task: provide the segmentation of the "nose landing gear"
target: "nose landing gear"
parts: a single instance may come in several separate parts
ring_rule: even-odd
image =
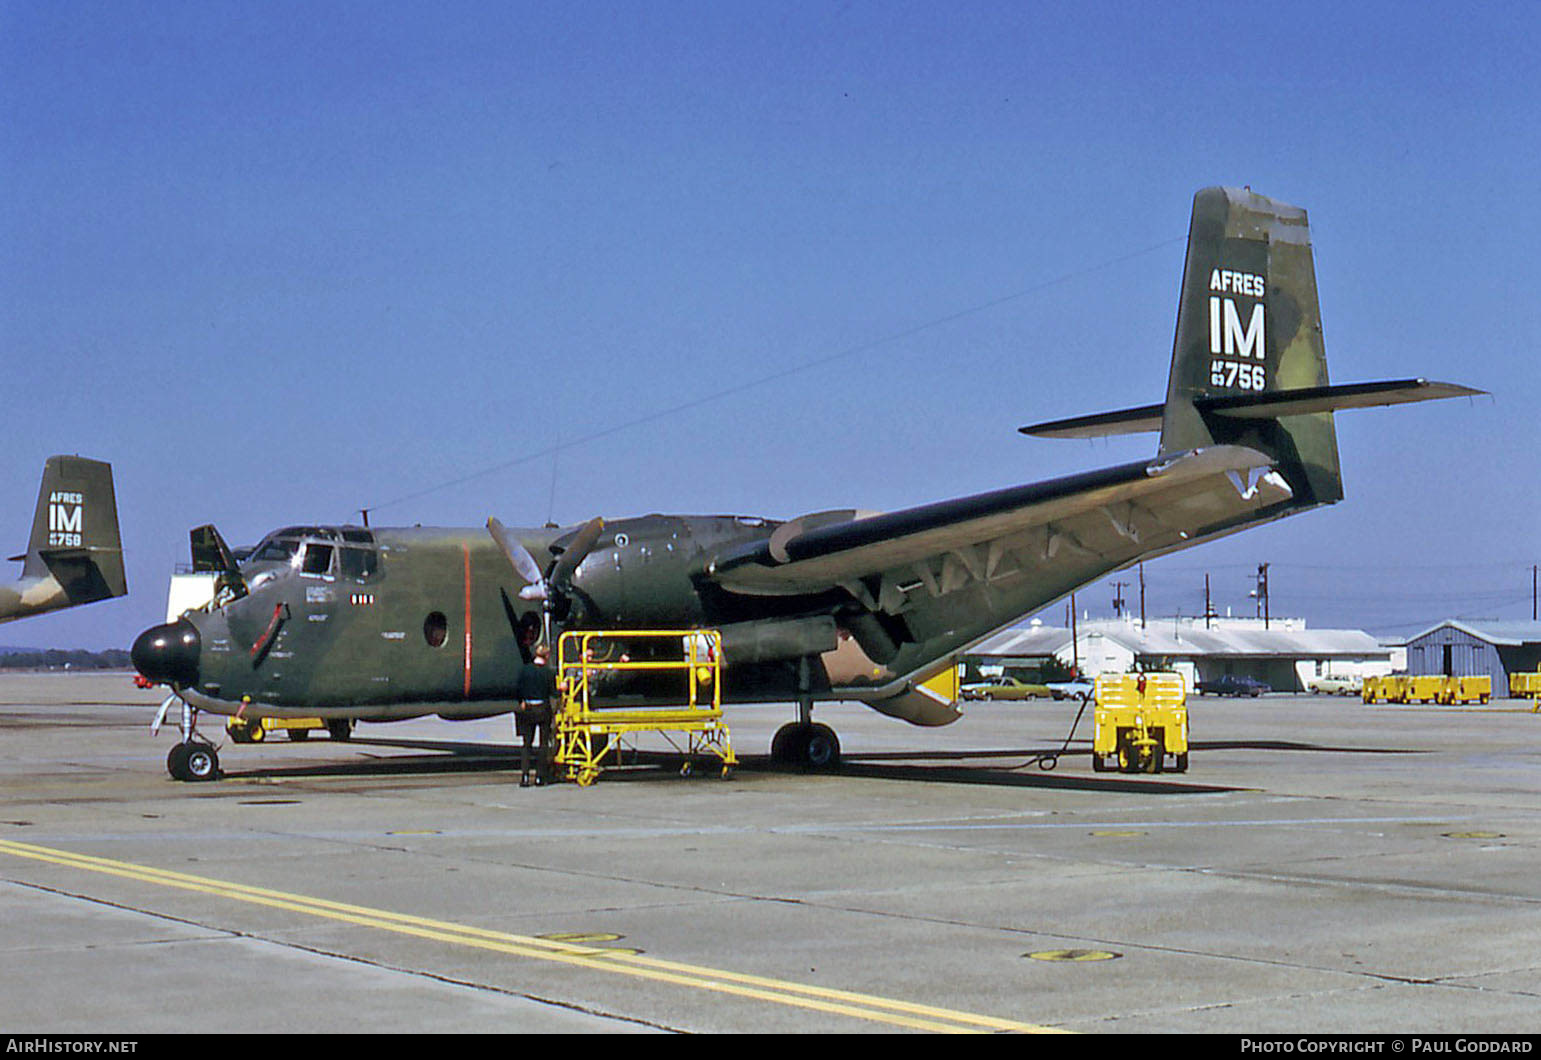
[[[152,736],[157,734],[166,715],[174,704],[181,703],[180,729],[181,741],[172,747],[167,757],[167,770],[173,779],[186,782],[214,781],[221,775],[216,747],[196,731],[197,711],[174,690],[164,701],[151,727]]]

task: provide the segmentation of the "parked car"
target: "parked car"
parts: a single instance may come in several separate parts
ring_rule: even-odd
[[[1052,694],[1048,686],[1043,684],[1027,683],[1013,677],[1002,675],[982,682],[965,684],[961,690],[961,697],[966,700],[1022,700],[1032,698],[1050,698]]]
[[[1362,678],[1358,676],[1328,674],[1308,679],[1306,685],[1308,691],[1316,694],[1357,696],[1361,694],[1363,686]]]
[[[1272,691],[1271,687],[1259,680],[1248,675],[1223,674],[1213,679],[1197,682],[1197,690],[1201,695],[1208,694],[1227,696],[1244,696],[1257,697],[1263,693]]]
[[[1062,682],[1049,682],[1047,686],[1054,699],[1058,700],[1090,697],[1094,691],[1094,686],[1090,682],[1079,679]]]

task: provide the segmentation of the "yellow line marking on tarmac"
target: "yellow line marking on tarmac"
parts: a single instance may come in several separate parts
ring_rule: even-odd
[[[315,916],[394,933],[749,998],[919,1030],[945,1032],[1010,1031],[1030,1033],[1064,1033],[1058,1029],[959,1011],[670,961],[614,949],[587,947],[555,940],[505,933],[256,887],[24,843],[0,839],[0,852],[28,859]]]

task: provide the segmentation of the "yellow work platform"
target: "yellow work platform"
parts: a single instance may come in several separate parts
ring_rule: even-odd
[[[1111,764],[1121,772],[1163,772],[1166,755],[1173,755],[1175,772],[1186,772],[1188,763],[1188,733],[1185,681],[1180,673],[1162,672],[1158,673],[1098,675],[1094,688],[1095,705],[1092,765],[1095,772],[1107,771]]]
[[[607,765],[617,765],[628,740],[646,732],[660,734],[676,750],[686,755],[682,775],[690,775],[698,759],[710,759],[726,780],[737,763],[721,708],[723,658],[720,633],[715,630],[611,630],[564,632],[558,642],[558,676],[561,704],[554,718],[557,751],[555,761],[565,777],[585,787],[593,783]],[[679,701],[656,706],[600,706],[607,678],[649,672],[666,678],[674,674],[683,682]],[[683,746],[671,734],[685,738]]]

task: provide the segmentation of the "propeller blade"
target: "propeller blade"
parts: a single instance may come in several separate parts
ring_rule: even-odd
[[[520,541],[495,517],[489,517],[487,524],[489,532],[513,567],[516,573],[528,585],[519,594],[522,599],[545,599],[544,578],[535,559]],[[538,595],[529,595],[531,591],[538,589]]]
[[[548,582],[552,585],[559,586],[567,584],[577,569],[595,546],[604,528],[604,519],[596,516],[581,527],[571,542],[558,558],[548,578]]]

